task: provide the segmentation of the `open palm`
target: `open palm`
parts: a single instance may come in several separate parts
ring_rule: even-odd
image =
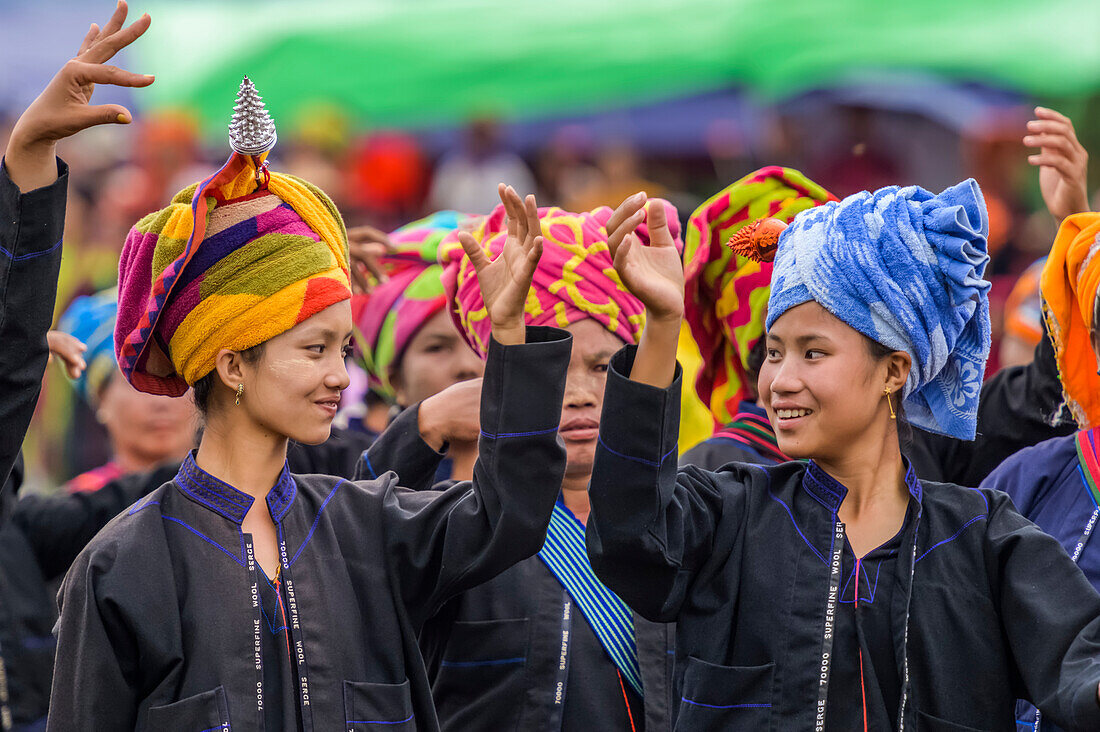
[[[1036,118],[1028,123],[1028,135],[1023,139],[1026,146],[1039,148],[1039,153],[1028,156],[1029,163],[1040,167],[1039,176],[1041,193],[1049,211],[1058,221],[1072,214],[1089,210],[1087,179],[1088,153],[1078,140],[1071,120],[1057,111],[1038,106],[1035,110]]]
[[[608,221],[609,245],[615,268],[627,289],[644,303],[650,318],[663,320],[681,318],[684,308],[684,278],[682,262],[669,229],[664,206],[657,202],[647,208],[645,193],[640,193],[625,199]],[[634,232],[643,221],[648,223],[650,244],[645,246]]]
[[[500,254],[491,261],[475,238],[467,232],[459,232],[459,239],[476,272],[481,293],[495,334],[501,331],[523,328],[524,308],[533,277],[542,253],[543,241],[536,200],[532,194],[523,201],[512,187],[499,184],[499,193],[507,214],[507,237]]]

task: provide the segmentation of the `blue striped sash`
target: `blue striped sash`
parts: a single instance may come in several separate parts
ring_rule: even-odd
[[[586,554],[584,527],[560,501],[554,507],[545,542],[538,555],[572,597],[589,623],[598,639],[627,682],[639,696],[644,695],[636,644],[632,612],[621,599],[597,579]]]

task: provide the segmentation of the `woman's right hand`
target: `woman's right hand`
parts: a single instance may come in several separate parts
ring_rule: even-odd
[[[480,289],[490,320],[493,338],[503,345],[523,344],[526,340],[524,313],[529,290],[543,250],[543,240],[535,196],[529,195],[523,201],[512,187],[501,183],[497,189],[507,214],[507,237],[501,253],[491,262],[482,247],[469,232],[459,231],[458,238],[476,271]]]
[[[62,331],[52,330],[47,332],[47,340],[49,351],[49,360],[52,361],[55,357],[59,359],[63,367],[70,379],[79,379],[86,367],[86,363],[83,355],[87,350],[87,346],[75,337]]]
[[[56,179],[56,166],[54,162],[54,147],[57,141],[87,128],[102,124],[128,124],[132,118],[127,108],[114,104],[91,106],[90,101],[96,83],[133,87],[146,87],[154,81],[152,76],[133,73],[106,64],[117,52],[141,36],[149,27],[151,18],[146,14],[127,27],[123,28],[128,9],[124,0],[120,0],[112,17],[102,29],[93,22],[83,41],[76,57],[66,63],[37,98],[22,114],[12,130],[5,157],[6,167],[13,182],[24,192],[50,184]]]

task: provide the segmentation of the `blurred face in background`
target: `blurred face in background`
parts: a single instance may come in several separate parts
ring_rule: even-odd
[[[97,420],[104,425],[109,435],[115,460],[128,472],[149,468],[164,462],[182,460],[186,453],[195,446],[196,431],[199,423],[197,411],[191,398],[158,396],[141,392],[133,388],[120,373],[116,372],[102,389],[99,407],[96,412]]]
[[[391,379],[399,406],[405,407],[423,400],[458,382],[480,377],[484,374],[484,364],[460,335],[445,308],[428,320],[412,337]]]

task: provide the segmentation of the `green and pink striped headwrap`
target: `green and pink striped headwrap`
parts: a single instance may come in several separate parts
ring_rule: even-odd
[[[411,340],[424,324],[442,310],[447,301],[441,278],[443,269],[437,262],[439,247],[445,236],[475,221],[478,217],[451,211],[441,211],[401,227],[389,235],[396,251],[382,259],[381,264],[389,279],[377,286],[368,295],[356,295],[353,299],[353,311],[357,349],[369,378],[371,390],[392,401],[394,393],[391,378]]]
[[[644,305],[626,290],[614,268],[608,245],[606,224],[614,211],[606,206],[587,213],[571,213],[556,207],[538,209],[545,246],[526,304],[526,324],[562,327],[591,317],[629,344],[636,343],[644,325]],[[445,267],[443,281],[451,307],[451,316],[473,349],[484,358],[487,351],[491,328],[474,269],[457,238],[457,234],[451,234],[442,243],[440,258]],[[507,238],[505,206],[499,204],[472,233],[492,260],[499,255]],[[664,206],[670,229],[678,250],[682,249],[678,214],[671,204],[660,199],[650,199],[646,206]],[[643,243],[648,243],[648,228],[644,223],[636,232]]]
[[[704,362],[696,378],[696,393],[708,407],[718,424],[728,424],[739,411],[738,406],[754,389],[748,384],[749,356],[756,343],[764,336],[767,307],[770,291],[772,264],[757,262],[733,252],[727,244],[731,236],[749,223],[768,217],[789,222],[797,213],[837,198],[796,170],[771,165],[751,173],[712,196],[695,210],[688,222],[684,255],[685,275],[685,316]]]

